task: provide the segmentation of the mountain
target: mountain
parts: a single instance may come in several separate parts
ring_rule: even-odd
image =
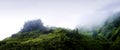
[[[109,18],[102,27],[98,28],[100,29],[96,28],[95,29],[88,31],[90,30],[75,29],[71,30],[71,29],[62,28],[54,27],[48,27],[44,26],[44,25],[41,20],[36,20],[25,22],[24,27],[23,25],[23,29],[21,29],[18,33],[14,34],[10,37],[3,39],[5,40],[0,41],[0,50],[119,50],[120,48],[120,13],[116,13],[118,14],[113,15],[113,17]],[[85,35],[88,34],[90,35]]]
[[[2,41],[0,41],[0,50],[82,50],[86,49],[84,50],[94,49],[98,50],[107,49],[104,47],[101,46],[106,46],[107,44],[99,40],[95,40],[91,37],[89,37],[82,34],[84,33],[79,33],[79,30],[78,29],[70,30],[72,29],[61,28],[53,27],[49,28],[44,26],[40,20],[32,20],[34,21],[29,21],[25,23],[23,29],[21,29],[18,33],[14,34],[10,37],[7,38]],[[95,46],[98,45],[100,46]]]

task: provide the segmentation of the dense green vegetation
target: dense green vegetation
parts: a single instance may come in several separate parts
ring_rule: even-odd
[[[83,31],[76,29],[73,30],[64,28],[49,28],[45,27],[42,25],[41,27],[37,28],[36,26],[32,26],[34,29],[29,28],[29,31],[24,31],[24,29],[21,29],[23,30],[19,32],[15,34],[14,34],[10,37],[7,38],[2,41],[0,41],[0,50],[119,50],[120,48],[120,19],[119,21],[120,17],[117,13],[117,17],[112,20],[110,19],[107,20],[103,26],[104,27],[102,27],[98,29],[96,29],[92,31]],[[39,28],[44,28],[44,30],[39,30]],[[91,33],[91,35],[85,35],[88,34]],[[25,30],[27,30],[26,27]],[[29,25],[30,26],[33,24]]]
[[[86,35],[78,34],[80,33],[76,30],[72,30],[60,28],[55,28],[57,29],[54,29],[50,31],[46,34],[45,32],[38,31],[34,31],[22,33],[18,33],[15,35],[11,37],[7,38],[4,40],[0,42],[0,50],[85,50],[83,49],[87,50],[92,49],[92,50],[96,49],[97,50],[107,49],[107,47],[103,47],[101,46],[110,45],[108,44],[103,41],[95,40],[90,37],[84,36]],[[100,49],[99,48],[100,46]]]

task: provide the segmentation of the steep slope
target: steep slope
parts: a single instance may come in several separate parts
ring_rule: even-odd
[[[113,17],[108,19],[104,25],[100,30],[100,34],[98,35],[102,35],[104,38],[109,40],[109,42],[112,42],[110,49],[111,50],[116,50],[120,49],[120,13],[116,13],[118,14],[113,15]]]
[[[113,17],[108,19],[102,28],[100,30],[102,31],[100,33],[104,34],[102,35],[105,36],[105,38],[106,38],[113,41],[116,40],[117,36],[119,35],[120,27],[120,13],[116,13],[118,14],[113,15]]]

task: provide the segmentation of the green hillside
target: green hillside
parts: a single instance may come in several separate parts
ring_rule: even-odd
[[[22,30],[21,30],[17,33],[12,35],[12,36],[5,39],[1,41],[0,42],[0,50],[119,50],[120,48],[120,17],[118,13],[115,18],[108,19],[105,24],[101,28],[91,31],[86,32],[84,31],[82,32],[81,30],[75,29],[74,30],[63,28],[52,27],[50,28],[43,26],[42,22],[38,20],[32,21],[30,21],[26,22]],[[85,35],[90,33],[93,35]],[[35,25],[38,24],[40,25]]]
[[[102,43],[98,41],[96,41],[89,37],[82,35],[77,32],[77,30],[72,30],[60,28],[56,28],[56,29],[51,30],[53,31],[48,31],[47,33],[39,31],[34,31],[22,33],[18,33],[11,37],[7,38],[4,40],[0,42],[0,50],[82,50],[87,49],[85,50],[92,49],[98,49],[100,47],[100,50],[104,48],[104,47],[101,46],[104,45],[103,41]],[[96,46],[96,45],[100,45],[100,46]]]

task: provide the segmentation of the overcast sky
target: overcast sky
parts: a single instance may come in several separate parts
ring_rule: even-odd
[[[72,29],[78,25],[84,26],[88,25],[87,26],[93,25],[97,21],[98,24],[106,19],[108,17],[104,17],[108,14],[115,12],[120,10],[120,1],[118,0],[0,0],[0,31],[1,29],[0,34],[0,40],[4,39],[4,38],[8,37],[17,32],[21,29],[25,21],[36,19],[41,19],[45,26],[47,25],[51,26],[55,26],[60,27],[70,28]]]

